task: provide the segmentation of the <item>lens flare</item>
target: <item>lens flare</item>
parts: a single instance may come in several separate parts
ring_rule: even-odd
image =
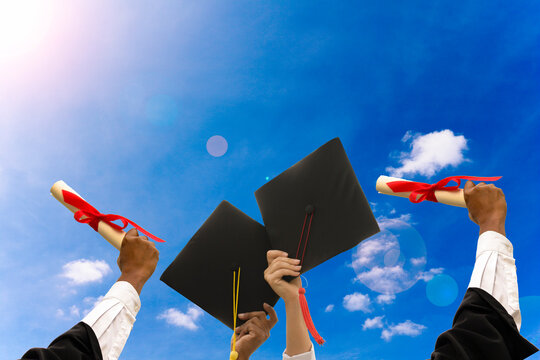
[[[458,286],[455,280],[451,276],[443,274],[434,276],[427,284],[426,289],[426,294],[430,302],[437,306],[443,307],[452,304],[455,300],[458,294]]]
[[[356,281],[360,282],[372,290],[384,294],[393,294],[403,292],[410,288],[419,280],[426,276],[423,271],[426,263],[426,249],[423,239],[415,229],[407,223],[398,219],[388,219],[378,219],[381,232],[359,244],[353,253],[353,259],[352,266],[356,273]]]
[[[52,23],[53,3],[49,1],[41,0],[2,0],[0,3],[0,63],[9,60],[13,60],[28,54],[36,49],[44,40],[50,29]]]
[[[211,137],[210,137],[207,142],[206,147],[209,154],[215,157],[220,157],[224,155],[227,151],[228,147],[228,144],[225,138],[219,135],[215,135]]]

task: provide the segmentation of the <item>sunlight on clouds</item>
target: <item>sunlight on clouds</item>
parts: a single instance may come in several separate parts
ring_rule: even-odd
[[[352,312],[355,311],[361,311],[365,313],[371,312],[371,301],[368,295],[361,294],[361,293],[356,292],[345,296],[343,300],[343,305],[347,310]]]
[[[332,312],[334,309],[334,304],[330,304],[325,308],[325,312]]]
[[[174,308],[170,308],[164,311],[164,312],[157,316],[157,319],[164,319],[168,324],[187,329],[193,331],[198,329],[200,327],[196,324],[196,320],[200,318],[203,314],[203,311],[199,308],[193,305],[190,305],[186,313]]]
[[[407,321],[400,323],[396,325],[392,325],[382,331],[381,338],[388,342],[390,341],[393,336],[398,335],[403,335],[413,337],[420,335],[425,328],[426,330],[426,326],[419,324],[417,324],[409,320],[405,320]]]
[[[54,10],[52,1],[38,0],[8,0],[4,1],[0,1],[0,65],[9,60],[15,60],[22,56],[27,55],[38,47],[44,40],[52,24]]]
[[[453,131],[448,130],[436,131],[423,135],[418,134],[414,137],[409,130],[402,139],[405,143],[412,139],[410,154],[405,152],[401,154],[400,167],[387,167],[386,169],[392,176],[401,177],[405,175],[411,176],[417,174],[423,175],[429,177],[446,167],[459,165],[465,160],[463,153],[467,148],[467,139],[462,135],[454,135]]]
[[[106,262],[102,260],[93,261],[85,259],[79,259],[68,263],[63,266],[63,271],[61,276],[69,279],[71,284],[76,285],[80,285],[95,282],[100,282],[108,274],[112,272],[112,270]]]

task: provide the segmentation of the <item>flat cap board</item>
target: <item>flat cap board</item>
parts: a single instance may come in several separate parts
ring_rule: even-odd
[[[279,298],[268,285],[264,279],[264,271],[267,266],[266,252],[271,248],[263,226],[226,201],[222,201],[161,276],[161,280],[178,292],[232,329],[233,325],[233,268],[241,267],[240,278],[238,312],[264,311],[263,306],[264,301],[273,307]],[[237,324],[243,323],[237,319]]]
[[[302,272],[307,271],[329,259],[355,246],[365,239],[380,231],[378,225],[339,138],[335,138],[328,142],[257,190],[255,194],[272,248],[287,252],[289,256],[301,258],[305,248],[304,258],[302,264]]]

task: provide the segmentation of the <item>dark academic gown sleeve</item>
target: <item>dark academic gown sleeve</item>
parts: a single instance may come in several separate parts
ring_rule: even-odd
[[[83,322],[79,323],[63,334],[58,337],[50,344],[48,348],[32,348],[23,355],[22,360],[103,360],[98,340],[94,332],[90,326]]]
[[[521,336],[513,319],[499,302],[488,293],[480,288],[469,288],[455,316],[452,328],[439,336],[436,342],[435,349],[431,356],[432,360],[478,360],[482,359],[497,360],[518,360],[525,359],[539,350],[534,345]]]

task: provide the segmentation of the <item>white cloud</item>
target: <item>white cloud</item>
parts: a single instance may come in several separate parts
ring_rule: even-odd
[[[432,268],[427,271],[423,272],[421,272],[415,277],[419,280],[422,280],[426,282],[430,281],[435,275],[441,274],[444,270],[444,268]]]
[[[60,318],[64,318],[65,316],[65,312],[61,309],[57,309],[55,314],[56,316],[56,317]]]
[[[80,285],[95,282],[101,282],[104,276],[105,276],[113,271],[106,262],[102,260],[93,261],[85,259],[79,259],[68,263],[63,266],[63,271],[61,276],[69,279],[71,284],[76,285]]]
[[[462,163],[465,159],[463,153],[467,148],[467,139],[462,135],[454,135],[453,131],[448,130],[436,131],[424,135],[418,134],[413,136],[409,130],[402,139],[403,143],[412,140],[410,153],[402,153],[400,161],[401,166],[396,168],[390,166],[386,169],[392,176],[401,177],[405,175],[409,175],[420,174],[429,177],[433,176],[435,173],[448,166],[456,166]]]
[[[376,301],[379,304],[392,304],[396,297],[395,295],[391,294],[382,294],[377,296]]]
[[[164,312],[157,316],[157,319],[164,319],[169,324],[179,327],[185,328],[192,331],[196,330],[200,327],[196,324],[196,320],[203,315],[203,311],[199,308],[193,305],[190,305],[186,313],[174,308],[167,309]]]
[[[379,328],[383,328],[382,318],[383,320],[384,316],[377,316],[379,317],[370,318],[366,319],[362,327],[363,330]]]
[[[381,230],[382,231],[388,229],[397,229],[402,228],[405,226],[410,225],[412,224],[411,219],[411,214],[403,214],[396,218],[390,218],[383,216],[381,216],[377,217],[377,221]]]
[[[69,310],[70,310],[70,314],[72,317],[76,317],[76,318],[80,317],[80,310],[76,305],[72,305]]]
[[[376,258],[378,256],[385,253],[389,250],[393,248],[399,248],[397,240],[392,234],[383,232],[371,239],[364,240],[358,247],[356,252],[354,255],[354,259],[352,264],[353,268],[358,268],[364,266],[370,266]]]
[[[406,132],[402,138],[401,141],[405,143],[406,142],[412,138],[413,138],[414,135],[413,132],[409,130],[409,131]]]
[[[410,274],[405,271],[401,265],[396,265],[394,266],[388,266],[382,267],[376,266],[369,270],[357,274],[356,279],[375,291],[387,294],[391,294],[400,292],[405,288],[412,286],[410,277]]]
[[[325,308],[325,312],[332,312],[334,308],[334,304],[330,304]]]
[[[411,258],[410,261],[413,266],[418,266],[425,265],[427,261],[425,256],[423,257],[415,258]]]
[[[368,295],[361,294],[361,293],[356,292],[345,296],[343,300],[343,306],[349,311],[361,311],[365,313],[371,312],[370,304],[371,306],[371,301]]]
[[[423,325],[417,324],[409,320],[405,320],[407,321],[400,323],[396,325],[392,325],[382,331],[381,338],[388,342],[390,341],[393,336],[398,335],[403,335],[413,337],[420,335],[422,331],[427,328]]]

